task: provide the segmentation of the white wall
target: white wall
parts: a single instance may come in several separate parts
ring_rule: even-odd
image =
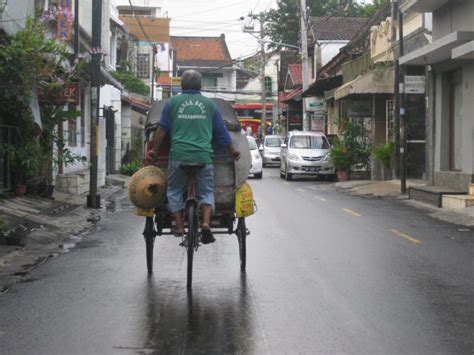
[[[9,0],[3,12],[0,13],[0,28],[4,29],[7,33],[13,34],[21,30],[24,26],[26,21],[26,17],[34,15],[35,6],[34,4],[34,0],[20,0],[22,1],[14,0]]]
[[[319,41],[321,47],[322,67],[326,64],[339,53],[340,48],[344,47],[349,41]]]

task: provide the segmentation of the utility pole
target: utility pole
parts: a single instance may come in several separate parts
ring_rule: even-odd
[[[308,80],[308,68],[307,37],[306,14],[306,0],[300,0],[300,5],[301,9],[300,14],[301,40],[302,62],[302,82],[303,80],[302,88],[303,92],[307,90],[309,85]],[[303,130],[311,131],[311,120],[308,119],[306,111],[305,102],[304,97],[302,100],[303,126]]]
[[[401,194],[406,194],[407,166],[407,154],[406,147],[407,149],[406,134],[406,91],[404,83],[405,72],[405,68],[399,65],[399,59],[397,61],[399,68],[399,81],[403,83],[403,94],[399,96],[400,108],[400,114],[399,112],[400,120],[400,172]],[[404,55],[403,20],[403,15],[401,11],[399,11],[398,16],[399,40],[399,52],[398,59]]]
[[[265,76],[265,67],[266,63],[265,54],[265,46],[264,39],[265,35],[264,28],[265,19],[265,15],[262,11],[259,16],[260,27],[261,61],[261,102],[262,106],[261,113],[261,122],[262,140],[264,140],[266,133],[266,97]]]
[[[98,167],[98,142],[100,107],[100,86],[101,64],[102,55],[101,50],[101,36],[102,14],[102,0],[93,0],[92,7],[92,62],[91,85],[91,108],[90,131],[91,135],[90,146],[90,185],[89,194],[87,197],[87,206],[93,208],[100,208],[100,197],[97,193]]]
[[[394,102],[393,117],[394,123],[394,136],[396,148],[395,161],[395,166],[399,167],[400,161],[400,80],[400,76],[398,55],[398,51],[396,50],[397,34],[397,30],[396,26],[398,19],[398,0],[391,0],[391,45],[394,58],[394,62],[395,66],[394,71]]]

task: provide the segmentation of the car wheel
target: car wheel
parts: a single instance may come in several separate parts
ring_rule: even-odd
[[[259,172],[261,173],[255,173],[254,176],[256,179],[262,179],[263,173],[264,172]]]
[[[286,165],[285,174],[285,178],[287,181],[291,181],[293,178],[293,174],[292,174],[288,172],[288,168]]]

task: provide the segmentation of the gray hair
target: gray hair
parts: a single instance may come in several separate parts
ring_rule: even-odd
[[[181,86],[182,90],[200,90],[201,88],[202,77],[200,73],[195,70],[187,70],[182,74],[181,81]]]

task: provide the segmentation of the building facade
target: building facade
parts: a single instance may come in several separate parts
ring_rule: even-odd
[[[428,182],[433,185],[453,189],[459,191],[466,191],[469,183],[473,182],[474,172],[474,141],[473,137],[474,127],[474,73],[474,2],[467,0],[452,1],[442,0],[420,1],[410,0],[403,3],[401,9],[406,13],[432,13],[432,42],[401,57],[399,64],[410,67],[420,67],[427,70],[427,81],[431,83],[426,93],[426,104],[428,108],[426,136],[427,140]]]

